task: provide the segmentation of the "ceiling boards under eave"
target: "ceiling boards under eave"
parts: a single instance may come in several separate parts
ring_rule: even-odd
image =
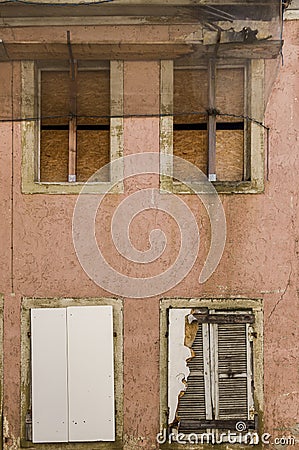
[[[225,20],[225,18],[233,17],[237,20],[260,20],[269,21],[279,16],[280,6],[280,0],[242,1],[238,0],[222,1],[200,1],[196,4],[191,0],[153,1],[143,2],[124,0],[112,0],[111,2],[94,5],[84,5],[84,1],[80,6],[71,5],[71,3],[76,4],[76,2],[64,1],[64,5],[69,2],[71,6],[58,6],[58,2],[47,0],[47,3],[51,3],[51,6],[42,5],[46,0],[35,0],[39,5],[20,3],[16,1],[10,2],[0,0],[0,17],[3,18],[41,17],[41,25],[43,17],[56,17],[65,16],[78,17],[85,16],[132,17],[147,18],[148,22],[171,22],[175,21],[196,23],[198,20],[212,22],[210,21]]]

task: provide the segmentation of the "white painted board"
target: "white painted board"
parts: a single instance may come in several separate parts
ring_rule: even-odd
[[[91,306],[87,307],[67,307],[68,348],[68,380],[69,402],[69,442],[98,441],[115,441],[114,392],[114,367],[113,344],[113,315],[112,306]]]
[[[66,331],[66,308],[40,308],[31,310],[31,347],[32,369],[32,430],[34,443],[50,442],[68,442],[68,413],[67,390],[67,354]]]

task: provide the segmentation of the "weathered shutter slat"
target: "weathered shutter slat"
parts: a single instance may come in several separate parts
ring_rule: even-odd
[[[194,432],[194,429],[189,429],[188,424],[188,419],[205,420],[206,418],[205,390],[204,367],[203,344],[203,338],[202,325],[199,325],[195,339],[191,347],[194,353],[194,357],[188,361],[188,366],[190,373],[187,379],[187,389],[179,400],[179,405],[177,410],[177,414],[181,422],[179,429],[180,432],[185,433],[189,433]]]
[[[218,371],[217,375],[218,379],[218,417],[215,419],[248,419],[248,403],[247,380],[247,329],[246,324],[218,324],[218,337],[217,341],[218,349]]]

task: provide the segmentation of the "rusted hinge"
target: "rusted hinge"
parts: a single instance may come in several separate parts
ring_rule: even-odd
[[[248,337],[250,342],[252,342],[256,337],[257,339],[257,333],[258,332],[254,331],[254,328],[250,326],[248,329]]]

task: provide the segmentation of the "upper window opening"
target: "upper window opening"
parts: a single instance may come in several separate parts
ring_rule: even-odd
[[[122,192],[123,186],[121,182],[123,167],[122,161],[119,165],[107,165],[123,156],[124,141],[123,136],[123,61],[87,61],[79,60],[70,68],[67,62],[40,62],[22,61],[22,117],[26,120],[22,122],[22,193],[79,194],[82,189],[82,184],[88,182],[86,189],[91,193]]]
[[[244,119],[246,112],[245,66],[230,67],[218,65],[214,67],[175,67],[174,74],[174,98],[173,149],[174,155],[185,159],[194,164],[213,181],[242,181],[247,179],[247,171],[244,165],[244,155],[246,151],[246,125]]]
[[[178,193],[188,193],[201,192],[203,188],[195,173],[181,173],[184,166],[178,163],[179,158],[174,159],[173,164],[169,164],[164,156],[174,156],[182,158],[198,167],[214,185],[217,191],[223,193],[259,193],[264,191],[264,158],[265,128],[263,124],[265,107],[264,96],[264,84],[265,68],[263,59],[238,59],[227,61],[221,58],[212,58],[208,60],[193,60],[179,59],[174,61],[166,60],[161,62],[160,91],[161,116],[160,123],[161,179],[162,190]]]
[[[86,182],[92,174],[110,161],[110,71],[108,67],[100,69],[81,69],[76,66],[73,74],[66,70],[40,70],[40,152],[38,176],[40,182]],[[109,174],[107,173],[103,181],[109,181]]]

